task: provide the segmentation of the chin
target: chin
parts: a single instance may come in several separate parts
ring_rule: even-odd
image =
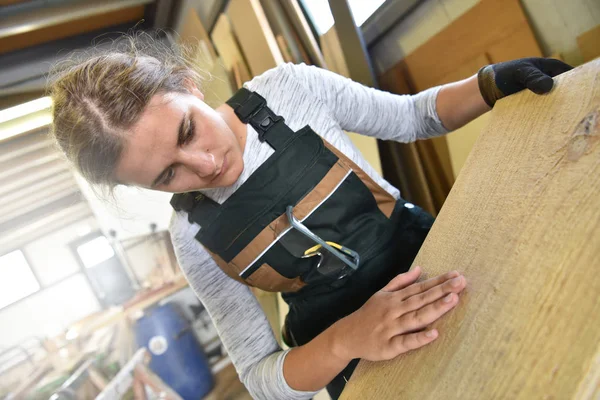
[[[244,165],[243,160],[241,160],[230,166],[229,171],[224,175],[222,180],[219,186],[225,187],[233,185],[239,178],[244,169]]]

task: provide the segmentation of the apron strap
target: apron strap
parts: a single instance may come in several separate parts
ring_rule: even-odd
[[[295,134],[285,123],[283,117],[277,115],[266,106],[266,100],[256,93],[241,87],[227,102],[234,110],[237,117],[244,123],[248,123],[258,132],[260,141],[268,143],[275,150],[282,149]],[[206,228],[220,215],[221,205],[200,192],[192,192],[175,194],[170,202],[175,211],[187,211],[189,222],[195,222]]]
[[[245,88],[240,88],[226,103],[233,108],[236,115],[243,123],[251,125],[258,133],[260,142],[267,142],[273,149],[277,150],[283,148],[287,142],[291,139],[294,133],[285,123],[284,118],[275,114],[266,104],[266,100],[256,92],[252,92]]]
[[[191,222],[195,222],[204,227],[209,226],[219,215],[221,206],[216,202],[202,193],[200,192],[176,193],[171,199],[170,203],[175,211],[186,211],[188,214],[188,220]]]

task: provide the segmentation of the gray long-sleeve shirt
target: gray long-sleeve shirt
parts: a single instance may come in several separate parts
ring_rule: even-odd
[[[399,198],[399,191],[387,182],[368,164],[343,130],[355,132],[381,139],[410,142],[447,133],[437,115],[435,103],[439,88],[433,88],[414,96],[399,96],[369,88],[328,71],[310,66],[285,64],[264,73],[243,86],[257,92],[265,98],[269,107],[277,114],[283,116],[286,122],[295,131],[308,124],[321,136],[351,159],[394,197]],[[289,386],[283,376],[283,362],[288,351],[282,351],[259,304],[248,287],[228,277],[194,238],[200,226],[188,222],[187,214],[180,212],[173,215],[170,230],[179,264],[191,286],[208,311],[241,379],[253,397],[257,399],[310,399],[317,392],[296,391]],[[244,170],[234,185],[224,188],[204,190],[207,195],[221,204],[274,152],[270,145],[259,142],[257,132],[248,124],[247,139],[243,155]]]

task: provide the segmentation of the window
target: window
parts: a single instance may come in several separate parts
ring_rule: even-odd
[[[0,256],[0,309],[5,307],[39,290],[40,286],[34,274],[21,251],[17,250],[7,254]]]
[[[87,268],[91,268],[109,259],[115,255],[114,251],[110,244],[105,236],[99,236],[77,247],[77,251],[86,269]]]
[[[318,35],[322,35],[328,31],[333,25],[334,21],[329,5],[328,1],[324,0],[302,0],[302,3],[316,29]]]
[[[319,35],[322,35],[328,31],[334,24],[334,20],[329,6],[329,2],[325,0],[301,0],[304,6]],[[353,15],[353,17],[357,26],[362,26],[365,21],[386,1],[384,0],[349,0],[349,6]]]
[[[349,0],[349,5],[353,15],[353,17],[357,26],[362,26],[367,19],[387,0]]]

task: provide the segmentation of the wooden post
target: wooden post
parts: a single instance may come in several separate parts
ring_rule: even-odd
[[[359,27],[356,26],[354,19],[347,0],[329,0],[331,11],[335,21],[335,28],[338,35],[341,48],[343,53],[343,57],[348,67],[350,78],[367,86],[372,87],[377,87],[378,85],[374,75],[369,54],[367,50]]]

